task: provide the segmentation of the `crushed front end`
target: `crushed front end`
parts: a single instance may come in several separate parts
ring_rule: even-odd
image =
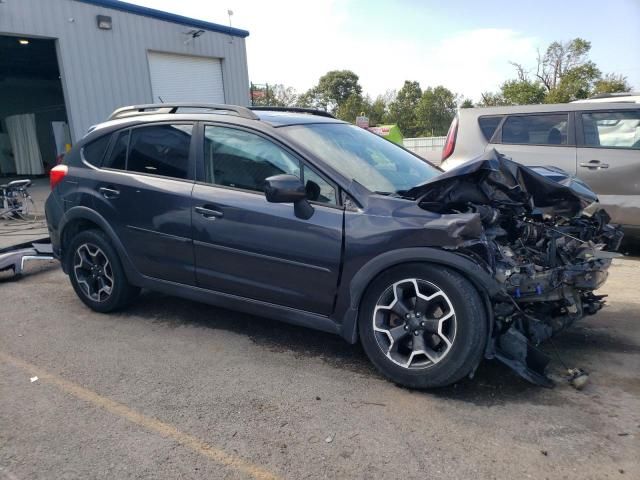
[[[407,197],[415,198],[423,209],[447,216],[474,213],[475,221],[479,218],[482,225],[481,234],[467,235],[468,229],[460,229],[461,235],[449,249],[473,258],[488,270],[501,287],[500,292],[491,299],[494,316],[491,338],[485,355],[489,358],[497,358],[529,381],[546,386],[554,384],[544,373],[549,359],[537,346],[584,316],[596,313],[604,305],[604,296],[593,293],[607,280],[609,266],[622,239],[621,229],[608,224],[610,217],[597,206],[597,197],[586,185],[560,170],[548,167],[528,168],[511,161],[493,150],[482,157],[450,171],[431,181],[404,193]]]

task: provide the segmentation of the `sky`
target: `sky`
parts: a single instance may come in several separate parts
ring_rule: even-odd
[[[179,0],[130,0],[128,2],[225,25],[229,24],[228,9],[233,11],[232,26],[250,31],[246,41],[250,81],[260,84],[280,83],[302,92],[313,86],[322,75],[330,70],[349,69],[359,75],[364,92],[373,97],[401,87],[405,80],[418,80],[423,88],[443,85],[461,96],[479,101],[481,92],[497,90],[502,82],[516,75],[509,61],[518,62],[535,71],[537,49],[543,50],[553,41],[566,41],[580,36],[592,43],[591,58],[604,73],[624,74],[636,92],[640,89],[640,0],[428,0]]]

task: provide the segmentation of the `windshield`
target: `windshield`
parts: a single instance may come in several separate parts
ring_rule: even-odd
[[[282,129],[293,140],[305,147],[345,177],[356,181],[371,191],[386,194],[392,194],[412,188],[440,174],[438,169],[387,140],[356,126],[344,124],[306,124],[286,127]]]

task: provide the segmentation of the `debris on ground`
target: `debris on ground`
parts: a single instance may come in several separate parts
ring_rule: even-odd
[[[582,390],[587,384],[589,380],[589,376],[587,372],[582,369],[578,368],[567,369],[568,375],[567,380],[574,388],[578,390]]]

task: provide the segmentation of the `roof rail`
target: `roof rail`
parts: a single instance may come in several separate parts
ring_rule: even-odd
[[[155,114],[175,114],[180,109],[188,108],[189,109],[197,109],[223,111],[231,112],[240,117],[253,120],[259,120],[258,116],[246,107],[232,105],[216,104],[190,103],[162,103],[158,104],[148,104],[128,106],[117,109],[111,114],[108,120],[114,120],[131,116]]]
[[[332,114],[326,111],[319,110],[315,109],[298,107],[282,107],[260,106],[253,106],[248,108],[251,110],[258,111],[292,112],[293,113],[304,113],[330,118],[336,118]]]
[[[610,98],[623,97],[632,96],[636,96],[640,95],[640,92],[614,92],[610,93],[602,93],[594,95],[590,97],[587,98],[589,99]]]

